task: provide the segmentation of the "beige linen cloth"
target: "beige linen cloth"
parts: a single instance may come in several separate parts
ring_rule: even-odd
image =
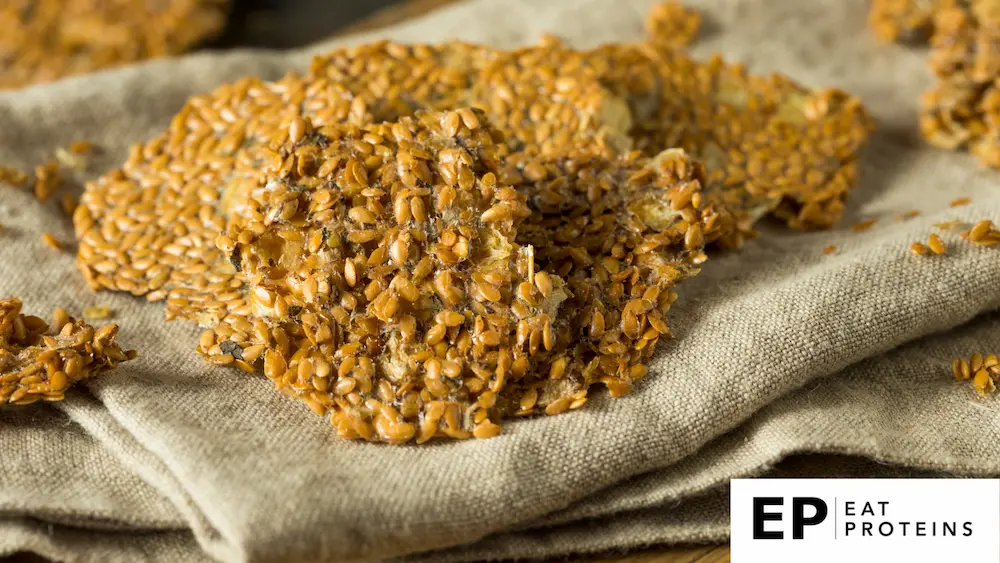
[[[947,256],[916,258],[906,250],[911,241],[924,240],[938,221],[1000,219],[1000,173],[982,170],[968,156],[929,149],[915,135],[917,94],[930,84],[922,53],[876,43],[865,29],[865,0],[708,0],[694,3],[706,14],[707,32],[693,50],[700,57],[718,51],[758,72],[778,70],[810,86],[838,86],[862,97],[881,125],[863,156],[861,181],[840,229],[818,233],[794,233],[771,226],[742,251],[714,254],[699,278],[683,286],[671,319],[678,339],[661,345],[645,382],[630,396],[612,400],[601,393],[581,412],[509,423],[497,439],[401,448],[344,441],[308,409],[279,395],[265,378],[204,364],[193,350],[199,330],[185,322],[163,323],[161,305],[118,294],[91,294],[75,267],[72,253],[58,253],[40,244],[42,230],[71,242],[71,225],[53,203],[41,204],[25,191],[0,188],[0,295],[20,295],[31,313],[46,315],[57,306],[111,305],[125,345],[140,350],[140,358],[74,392],[63,404],[0,410],[0,555],[26,550],[65,561],[364,561],[400,557],[439,561],[552,557],[690,541],[724,541],[728,536],[727,480],[762,473],[787,455],[804,452],[855,453],[880,462],[860,474],[917,471],[966,475],[1000,474],[1000,403],[982,399],[950,377],[950,358],[1000,349],[1000,249],[979,249],[946,232]],[[337,41],[293,54],[258,52],[195,55],[0,94],[0,163],[25,167],[50,158],[55,148],[77,139],[93,139],[105,152],[91,164],[93,174],[123,160],[128,144],[153,136],[189,96],[250,73],[270,78],[307,66],[310,54],[341,44]],[[506,48],[529,43],[550,30],[580,47],[639,38],[650,0],[472,0],[376,35],[403,41],[472,40]],[[862,218],[880,219],[870,231],[856,234],[845,227]],[[915,208],[923,215],[905,222],[894,221],[895,214]],[[947,202],[962,195],[973,198],[970,206],[950,209]],[[838,469],[814,462],[812,474],[832,474]],[[838,252],[824,257],[822,248],[838,244]]]

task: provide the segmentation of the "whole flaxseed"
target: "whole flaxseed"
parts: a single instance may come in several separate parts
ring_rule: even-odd
[[[931,233],[928,238],[927,246],[933,253],[937,255],[941,255],[945,254],[947,250],[941,238],[936,234]]]
[[[110,325],[97,329],[71,317],[63,309],[58,309],[53,316],[54,323],[51,328],[42,318],[21,314],[22,303],[18,298],[0,299],[0,408],[10,405],[26,405],[40,400],[55,401],[63,399],[66,391],[71,385],[111,369],[119,363],[137,357],[134,350],[123,351],[116,342],[118,326]]]
[[[49,247],[58,251],[63,251],[63,245],[50,233],[46,232],[41,235],[41,239],[44,244]]]
[[[868,219],[852,225],[850,226],[850,230],[857,232],[863,232],[868,230],[877,223],[877,219]]]

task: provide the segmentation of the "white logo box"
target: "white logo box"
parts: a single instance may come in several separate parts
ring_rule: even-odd
[[[1000,479],[736,479],[731,482],[731,548],[733,563],[838,562],[862,563],[870,561],[1000,563]]]

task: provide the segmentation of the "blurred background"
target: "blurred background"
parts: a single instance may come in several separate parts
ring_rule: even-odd
[[[330,36],[393,5],[415,3],[434,5],[448,3],[438,0],[407,2],[400,0],[233,0],[233,9],[226,29],[222,36],[206,46],[212,48],[254,47],[283,49],[304,46]]]

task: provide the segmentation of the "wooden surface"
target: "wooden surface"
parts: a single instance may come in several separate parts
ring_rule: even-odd
[[[587,560],[592,563],[727,563],[731,560],[729,546],[696,546],[653,549],[622,556],[591,558]],[[457,2],[461,0],[403,0],[396,5],[385,8],[360,21],[341,29],[338,34],[350,34],[371,31],[423,15]]]

